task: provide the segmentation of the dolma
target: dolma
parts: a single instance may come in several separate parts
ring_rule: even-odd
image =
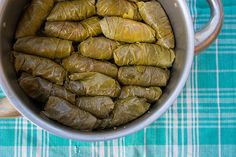
[[[80,109],[74,105],[71,104],[67,101],[61,98],[57,97],[51,96],[45,106],[43,112],[47,117],[65,125],[76,129],[83,130],[90,130],[95,129],[98,121],[96,117],[95,117],[91,114]]]
[[[153,0],[149,2],[140,2],[136,3],[138,4],[139,11],[144,21],[148,24],[156,31],[157,43],[168,48],[173,48],[175,47],[175,43],[173,31],[167,15],[166,14],[160,3],[155,0]]]
[[[110,115],[110,117],[103,119],[101,119],[101,120],[97,128],[97,129],[101,129],[110,128],[112,127],[112,118]]]
[[[44,37],[35,37],[31,36],[33,37],[26,37],[18,39],[14,45],[14,50],[17,51],[29,54],[35,55],[52,59],[59,58],[64,58],[70,56],[70,55],[73,50],[72,42],[70,41],[60,39],[56,38]]]
[[[48,99],[50,95],[50,93],[52,89],[52,83],[49,82],[49,81],[42,79],[39,77],[35,77],[31,75],[26,73],[22,73],[21,77],[19,79],[19,84],[20,86],[27,95],[32,98],[40,102],[46,102]]]
[[[104,17],[100,22],[100,23],[102,30],[103,33],[107,38],[115,40],[129,43],[140,42],[155,42],[155,31],[149,26],[141,22],[133,21],[135,20],[126,19],[119,17]]]
[[[90,38],[84,41],[79,45],[79,49],[82,55],[88,57],[96,59],[108,60],[113,58],[113,51],[118,47],[119,43],[115,41],[108,39],[104,37],[96,37],[94,38]]]
[[[121,99],[129,97],[136,96],[141,98],[145,98],[149,101],[147,102],[154,102],[158,100],[162,94],[162,92],[161,88],[157,87],[151,87],[147,88],[149,87],[132,86],[123,86],[121,92],[120,97]]]
[[[154,44],[142,43],[138,43],[136,44],[132,44],[122,45],[117,48],[114,52],[114,59],[116,64],[120,66],[129,65],[145,65],[156,66],[164,68],[171,67],[173,62],[174,62],[175,56],[173,50]]]
[[[111,126],[119,126],[123,124],[125,124],[131,121],[136,119],[141,116],[146,112],[149,110],[150,104],[146,102],[146,100],[145,98],[129,97],[127,98],[118,100],[115,102],[115,106],[113,111],[112,114],[112,119]]]
[[[33,36],[37,34],[35,33],[38,31],[45,20],[53,7],[54,3],[54,0],[32,0],[32,1],[25,11],[18,24],[15,36],[18,38],[29,36]]]
[[[112,99],[110,97],[102,96],[97,96],[95,97],[80,97],[76,99],[76,104],[79,108],[92,114],[98,118],[104,119],[105,118],[109,117],[110,112],[112,111],[114,107],[114,103]]]
[[[130,2],[126,0],[98,0],[96,4],[97,12],[98,15],[103,16],[120,16],[120,17],[132,19],[141,21],[142,19],[140,15],[136,4],[132,2]]]
[[[80,22],[76,22],[60,21],[50,21],[46,22],[45,27],[45,34],[49,36],[56,37],[64,39],[69,40],[80,42],[90,37],[96,36],[102,33],[102,31],[99,23],[100,19],[97,17],[91,17]]]
[[[76,95],[72,93],[63,87],[55,84],[53,84],[52,89],[50,93],[51,96],[56,96],[64,99],[68,101],[73,104],[75,104],[75,99]]]
[[[124,85],[134,85],[147,87],[152,86],[166,86],[169,79],[169,70],[150,66],[131,66],[129,67],[122,67],[119,69],[118,76],[118,80]]]
[[[60,97],[68,101],[73,104],[75,103],[75,94],[72,93],[67,90],[63,87],[52,83],[46,80],[39,77],[35,77],[31,75],[26,73],[22,73],[21,77],[19,79],[19,83],[21,87],[28,96],[40,102],[44,102],[44,103],[48,100],[49,96],[55,96]]]
[[[83,26],[87,31],[90,37],[91,36],[96,36],[100,34],[102,34],[102,32],[100,24],[100,19],[96,16],[89,18],[85,20],[81,21],[81,23]]]
[[[49,21],[77,21],[85,19],[92,16],[96,14],[95,1],[96,0],[73,0],[75,1],[70,1],[58,2],[52,10],[47,19]]]
[[[76,53],[65,59],[63,59],[62,64],[67,71],[71,73],[84,72],[99,72],[101,73],[115,78],[116,76],[117,78],[118,69],[115,65],[108,62],[105,62],[99,61],[85,57]]]
[[[66,83],[66,88],[72,92],[78,94],[76,95],[89,96],[103,96],[118,97],[119,94],[121,89],[119,83],[114,79],[108,76],[104,75],[100,73],[94,72],[86,72],[84,73],[76,73],[69,76],[69,77],[71,81]]]
[[[66,72],[63,67],[56,63],[51,60],[48,59],[35,56],[23,54],[15,52],[13,52],[13,54],[15,58],[15,68],[17,72],[19,71],[23,71],[31,74],[34,76],[39,76],[52,82],[57,84],[62,85],[64,80],[66,76]]]

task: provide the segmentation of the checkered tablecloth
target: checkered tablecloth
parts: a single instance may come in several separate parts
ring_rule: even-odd
[[[184,89],[171,108],[159,119],[144,129],[132,135],[114,140],[102,142],[83,142],[65,139],[55,136],[34,125],[24,118],[14,119],[0,119],[0,157],[22,157],[48,157],[105,157],[109,156],[126,157],[137,157],[141,156],[150,157],[154,156],[161,157],[169,157],[173,156],[184,157],[214,157],[218,156],[227,157],[236,157],[236,0],[224,0],[225,20],[222,32],[214,43],[200,55],[195,57],[191,73]],[[190,0],[188,1],[195,26],[195,30],[204,25],[209,20],[209,8],[205,0]]]

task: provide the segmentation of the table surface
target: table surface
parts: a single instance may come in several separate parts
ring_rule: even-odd
[[[186,156],[198,156],[202,157],[219,156],[236,157],[236,43],[236,0],[224,0],[225,16],[225,20],[222,32],[214,43],[200,55],[195,57],[191,73],[184,89],[171,108],[159,119],[144,129],[132,135],[114,140],[102,142],[83,142],[65,139],[55,136],[34,125],[24,118],[10,119],[0,119],[0,157],[21,156],[41,156],[43,157],[48,156],[52,157],[59,156],[87,157],[92,156],[117,156],[121,157],[125,156],[129,157],[148,156],[168,157],[175,156],[183,157]],[[206,0],[188,0],[189,5],[195,26],[195,30],[201,27],[208,21],[209,15],[209,9]]]

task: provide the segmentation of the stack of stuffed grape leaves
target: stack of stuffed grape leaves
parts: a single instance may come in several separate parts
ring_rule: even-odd
[[[18,23],[12,49],[12,56],[18,82],[22,90],[29,99],[33,101],[40,110],[42,114],[53,121],[76,130],[89,131],[115,128],[130,123],[148,112],[161,99],[170,78],[175,58],[175,40],[173,31],[167,14],[159,2],[154,0],[32,0],[27,6]]]

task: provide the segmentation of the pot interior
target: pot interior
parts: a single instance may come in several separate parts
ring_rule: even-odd
[[[3,89],[10,100],[23,115],[37,125],[57,135],[74,139],[92,141],[99,140],[103,140],[120,137],[134,132],[144,127],[152,122],[165,112],[167,109],[174,101],[184,85],[191,67],[194,52],[193,51],[193,47],[194,43],[193,38],[193,28],[185,1],[181,0],[159,0],[165,9],[169,17],[175,34],[176,42],[176,46],[175,50],[176,54],[176,60],[172,69],[171,78],[168,85],[163,92],[163,95],[159,101],[151,107],[150,111],[138,119],[124,126],[118,127],[116,130],[110,129],[102,131],[90,132],[84,132],[69,128],[46,118],[40,114],[40,111],[36,104],[29,99],[18,85],[16,74],[12,63],[12,59],[10,53],[12,45],[14,42],[14,33],[19,19],[25,6],[30,0],[11,1],[7,0],[0,1],[0,43],[1,41],[0,50],[0,62],[1,84]]]

